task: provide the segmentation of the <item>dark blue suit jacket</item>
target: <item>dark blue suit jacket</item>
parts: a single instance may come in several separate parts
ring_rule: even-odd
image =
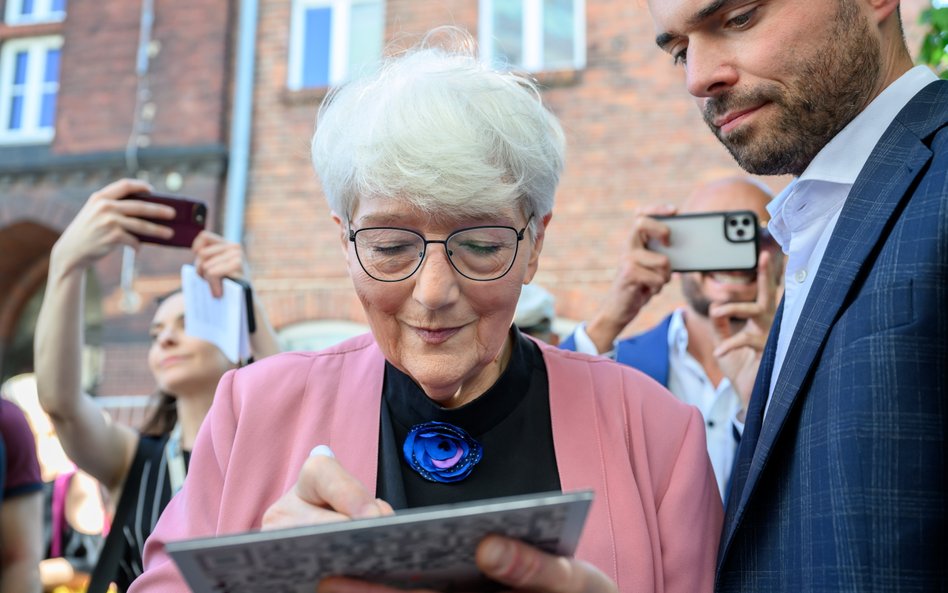
[[[669,370],[668,331],[672,316],[668,315],[654,328],[635,336],[616,342],[616,361],[637,369],[647,374],[664,386],[668,387]],[[576,347],[574,335],[570,335],[567,339],[560,343],[559,347],[566,350],[575,351]]]
[[[876,146],[848,196],[798,322],[764,422],[761,418],[771,379],[778,322],[772,330],[750,406],[733,479],[719,554],[716,592],[930,592],[948,590],[948,464],[945,445],[948,432],[948,106],[948,81],[937,81],[925,88],[904,108]]]

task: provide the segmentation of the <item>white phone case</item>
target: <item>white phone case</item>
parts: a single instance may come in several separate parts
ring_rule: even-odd
[[[653,240],[649,241],[647,247],[651,250],[668,255],[673,271],[688,272],[755,270],[758,256],[758,219],[753,211],[728,211],[653,217],[670,227],[669,246]]]

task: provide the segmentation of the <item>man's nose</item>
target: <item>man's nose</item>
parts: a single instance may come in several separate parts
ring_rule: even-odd
[[[707,98],[716,96],[732,88],[738,80],[738,71],[733,60],[724,49],[710,42],[695,39],[691,41],[686,51],[687,55],[685,64],[686,76],[686,86],[689,93],[696,98]]]

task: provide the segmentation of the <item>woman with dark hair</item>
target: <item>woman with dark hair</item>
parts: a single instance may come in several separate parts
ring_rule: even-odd
[[[171,219],[172,208],[123,197],[136,192],[151,191],[147,183],[122,179],[93,194],[51,250],[47,287],[35,333],[35,366],[39,399],[52,419],[67,455],[82,469],[100,481],[122,508],[122,497],[132,497],[134,511],[111,527],[121,535],[114,538],[122,548],[114,575],[109,575],[123,592],[142,571],[142,548],[165,506],[184,481],[194,440],[212,402],[218,381],[225,372],[235,367],[214,344],[188,335],[184,331],[185,304],[182,292],[174,292],[159,303],[150,327],[149,367],[156,381],[160,400],[141,432],[111,421],[81,388],[81,354],[83,342],[83,299],[86,272],[90,266],[120,245],[138,246],[136,235],[170,238],[172,229],[142,219]],[[247,277],[242,247],[204,230],[192,244],[197,272],[211,284],[213,293],[219,294],[223,277]],[[258,328],[251,338],[253,354],[259,358],[278,352],[276,338],[258,301],[253,302]]]

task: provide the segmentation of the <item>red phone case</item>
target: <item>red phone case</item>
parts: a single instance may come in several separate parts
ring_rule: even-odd
[[[175,247],[190,248],[195,238],[205,227],[207,216],[207,207],[204,202],[186,197],[167,194],[143,193],[128,194],[125,199],[132,199],[170,206],[175,209],[175,216],[172,220],[149,218],[142,219],[174,229],[174,236],[169,239],[165,239],[134,234],[140,241],[155,244]]]

